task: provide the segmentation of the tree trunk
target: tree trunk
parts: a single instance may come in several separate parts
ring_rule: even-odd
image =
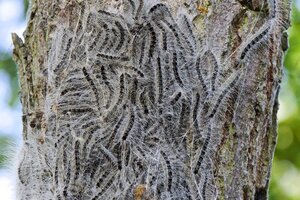
[[[244,0],[205,1],[141,0],[89,0],[41,1],[33,0],[24,42],[13,33],[14,57],[19,66],[19,73],[23,111],[23,142],[18,171],[19,199],[90,199],[94,200],[117,199],[133,200],[152,199],[231,199],[267,199],[271,166],[277,135],[277,99],[282,73],[282,57],[286,44],[281,38],[289,23],[289,0],[248,1]]]

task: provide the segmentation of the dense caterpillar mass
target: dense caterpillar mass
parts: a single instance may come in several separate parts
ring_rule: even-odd
[[[254,34],[237,46],[237,56],[229,62],[236,64],[234,69],[227,70],[231,64],[224,62],[222,57],[210,46],[204,48],[200,46],[192,19],[188,11],[178,11],[178,16],[174,16],[170,7],[160,1],[123,0],[118,12],[87,7],[80,24],[82,33],[75,37],[64,27],[58,27],[53,38],[54,43],[49,53],[49,82],[54,83],[55,88],[48,91],[47,101],[51,103],[51,114],[47,114],[48,131],[55,137],[55,141],[47,144],[47,152],[55,152],[45,156],[49,160],[44,164],[49,171],[49,177],[46,181],[50,186],[49,199],[90,199],[95,200],[126,199],[134,199],[134,192],[143,185],[144,199],[218,199],[218,193],[214,177],[214,159],[220,136],[222,120],[235,105],[247,70],[252,66],[248,62],[252,54],[258,54],[262,49],[267,48],[271,37],[283,24],[281,6],[274,0],[269,0],[269,20]],[[18,173],[21,186],[28,187],[29,164],[24,161],[28,156],[25,151]],[[30,190],[26,199],[30,198]],[[247,0],[247,6],[251,6]]]

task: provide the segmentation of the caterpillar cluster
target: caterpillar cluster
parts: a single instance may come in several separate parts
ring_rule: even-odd
[[[226,111],[235,104],[245,74],[243,66],[256,50],[267,44],[274,31],[283,26],[286,20],[282,18],[282,5],[274,0],[268,1],[270,19],[252,36],[238,47],[236,59],[237,67],[227,74],[222,69],[224,63],[209,46],[205,51],[199,46],[192,18],[187,11],[180,11],[176,17],[168,6],[160,1],[122,0],[124,10],[117,12],[90,8],[84,13],[80,30],[84,31],[76,38],[66,27],[58,28],[53,37],[54,43],[49,54],[49,81],[56,86],[48,92],[47,101],[51,104],[46,115],[49,133],[56,140],[46,144],[45,152],[55,152],[49,155],[45,153],[45,162],[38,163],[50,170],[45,179],[51,188],[48,192],[52,199],[90,199],[94,200],[117,199],[134,199],[138,187],[143,186],[142,194],[149,199],[217,199],[218,193],[214,180],[213,167],[213,160],[220,136],[220,129],[218,125],[225,117]],[[30,171],[26,151],[18,172],[21,186],[27,187]],[[79,50],[75,51],[73,46],[79,46]]]
[[[287,16],[289,16],[285,13],[287,12],[286,6],[284,1],[268,0],[267,2],[269,15],[269,19],[265,22],[259,30],[243,43],[240,46],[237,57],[237,65],[244,63],[248,61],[248,58],[251,58],[251,55],[256,54],[260,51],[260,49],[269,45],[268,43],[273,34],[282,30],[286,30],[288,26],[287,21]],[[249,1],[246,1],[246,4],[249,4]]]

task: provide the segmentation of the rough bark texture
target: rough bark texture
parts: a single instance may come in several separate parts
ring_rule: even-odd
[[[278,107],[277,98],[282,72],[282,33],[287,29],[289,18],[289,2],[277,0],[261,1],[226,0],[220,1],[148,0],[104,0],[100,3],[95,0],[33,1],[24,42],[13,33],[15,59],[19,66],[19,72],[23,110],[23,148],[21,152],[18,171],[19,199],[139,199],[267,199],[271,166],[277,135],[276,115]]]

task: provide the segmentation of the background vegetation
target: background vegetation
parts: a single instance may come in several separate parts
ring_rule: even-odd
[[[288,30],[290,47],[286,55],[284,63],[285,69],[284,78],[280,95],[280,110],[278,115],[279,119],[279,132],[278,143],[273,164],[273,168],[271,177],[270,200],[300,200],[300,140],[300,12],[294,5],[292,16],[292,27]],[[9,147],[12,143],[17,144],[20,142],[21,134],[21,111],[21,107],[18,98],[18,94],[19,88],[17,78],[17,68],[11,58],[11,47],[7,49],[0,46],[0,101],[5,103],[5,109],[0,103],[0,122],[4,120],[7,116],[4,110],[19,113],[16,117],[15,124],[12,125],[17,128],[5,129],[2,130],[0,125],[0,173],[6,163],[7,159],[12,153],[9,152]],[[23,0],[23,14],[28,7],[28,1]],[[0,35],[6,27],[1,23],[1,17],[0,16]],[[5,85],[8,86],[9,90],[5,92]],[[25,20],[24,13],[20,20]],[[0,0],[0,5],[5,0]],[[1,184],[1,176],[0,181]]]
[[[278,142],[273,163],[273,168],[271,176],[271,183],[270,194],[271,200],[300,200],[300,11],[294,5],[292,15],[292,25],[288,32],[289,34],[289,41],[290,47],[286,54],[284,63],[285,69],[284,78],[280,95],[280,110],[278,115],[279,121],[279,125],[278,132],[279,130]]]

